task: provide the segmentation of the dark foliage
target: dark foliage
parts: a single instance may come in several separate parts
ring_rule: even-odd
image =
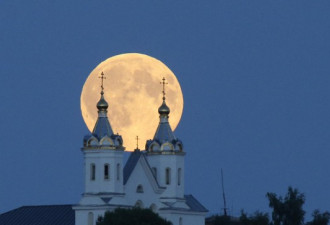
[[[97,223],[97,225],[171,225],[171,223],[162,218],[151,210],[149,209],[144,209],[138,208],[128,209],[118,208],[114,210],[116,211],[110,212],[106,212],[104,216],[105,217],[99,217]]]
[[[217,215],[212,217],[212,221],[206,224],[219,225],[242,225],[239,221],[235,220],[232,220],[234,219],[228,216],[223,215],[221,216]]]
[[[230,224],[230,217],[228,216],[215,216],[214,221],[214,223],[212,224],[217,225],[225,225]]]
[[[315,210],[313,213],[313,219],[312,221],[307,223],[307,225],[327,225],[329,223],[330,217],[330,213],[328,212],[320,213],[319,210]]]
[[[303,210],[303,206],[305,202],[305,196],[296,189],[289,187],[287,193],[284,198],[273,193],[267,193],[266,196],[269,201],[269,207],[272,208],[272,218],[271,222],[267,213],[263,213],[258,211],[251,215],[247,215],[243,210],[239,219],[234,221],[232,217],[224,216],[217,216],[209,217],[206,221],[206,225],[303,225],[304,221],[305,211]],[[308,225],[328,225],[330,220],[330,213],[326,211],[327,212],[322,213],[318,210],[315,210],[313,214],[313,220],[305,224]]]
[[[241,224],[244,225],[269,225],[269,218],[267,213],[263,213],[258,211],[253,214],[252,216],[248,216],[243,210],[241,213],[240,220]]]
[[[305,212],[302,207],[305,201],[305,196],[296,189],[289,187],[286,195],[284,199],[281,197],[277,197],[276,193],[267,193],[266,195],[269,200],[269,207],[273,209],[272,215],[273,225],[303,225]]]

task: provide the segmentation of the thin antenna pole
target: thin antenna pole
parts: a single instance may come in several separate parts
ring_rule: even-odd
[[[227,211],[226,202],[225,193],[224,186],[223,171],[221,167],[221,175],[222,189],[223,194],[224,208],[223,207],[224,211],[224,216],[227,216]]]

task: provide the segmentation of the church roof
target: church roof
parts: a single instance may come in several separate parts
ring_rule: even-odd
[[[111,137],[113,134],[113,132],[110,124],[108,120],[108,117],[98,117],[98,118],[93,131],[92,134],[100,140],[102,137],[106,136]]]
[[[153,173],[151,168],[146,157],[146,153],[139,150],[136,150],[130,154],[130,156],[127,161],[124,168],[124,180],[123,178],[124,183],[122,184],[126,185],[126,184],[133,172],[139,160],[143,160],[141,162],[146,166],[144,167],[147,171],[144,172],[149,173],[150,182],[153,183],[153,187],[156,192],[159,191],[161,192],[167,188],[160,186],[154,174]]]
[[[0,215],[0,224],[3,225],[75,225],[75,214],[73,208],[72,210],[72,205],[45,205],[43,206],[24,206],[7,212]]]
[[[208,210],[196,199],[195,199],[193,195],[185,195],[186,203],[190,208],[193,211],[204,212],[208,212]]]
[[[127,183],[128,179],[133,171],[142,153],[143,152],[137,151],[135,151],[131,153],[125,165],[123,173],[124,177],[124,186]]]
[[[170,210],[183,211],[200,212],[208,212],[208,210],[192,195],[184,195],[185,201],[185,202],[189,208],[190,209],[174,207],[173,208],[172,204],[166,204],[169,206],[167,207],[160,208],[160,210]]]
[[[152,140],[148,140],[146,144],[146,150],[149,152],[158,152],[165,151],[178,152],[182,153],[183,151],[183,146],[181,141],[175,137],[175,136],[170,125],[168,120],[170,111],[165,101],[165,97],[163,97],[163,102],[158,111],[160,115],[160,117],[159,115],[160,121],[156,131],[153,139]]]
[[[158,141],[161,144],[165,142],[169,142],[171,143],[174,141],[176,141],[176,137],[175,137],[168,121],[167,118],[162,120],[161,120],[159,124],[156,132],[154,138],[154,140]]]
[[[37,206],[24,206],[7,212],[0,215],[0,224],[3,225],[75,225],[75,213],[72,207],[74,205],[41,205]],[[209,211],[191,195],[185,195],[186,204],[191,208],[187,211],[200,212],[207,212]],[[182,209],[171,207],[163,208],[159,210],[177,210],[181,211],[187,209]]]

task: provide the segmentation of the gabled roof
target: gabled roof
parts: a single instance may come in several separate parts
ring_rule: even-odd
[[[139,151],[135,151],[131,153],[125,165],[123,173],[124,175],[124,186],[127,183],[128,179],[133,171],[142,153]]]
[[[47,205],[45,206],[24,206],[7,212],[0,215],[0,224],[3,225],[75,225],[75,214],[73,208],[72,210],[72,205]]]
[[[141,160],[141,164],[147,177],[149,177],[151,184],[153,188],[156,193],[162,193],[166,188],[160,186],[155,176],[152,171],[147,159],[146,160],[145,152],[141,152],[140,150],[136,150],[130,154],[130,156],[125,165],[124,170],[124,176],[123,183],[125,186],[136,167],[137,163]]]

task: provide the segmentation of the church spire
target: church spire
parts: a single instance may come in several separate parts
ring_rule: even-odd
[[[177,150],[182,151],[182,145],[181,141],[176,138],[171,128],[168,120],[170,112],[170,108],[166,105],[166,94],[165,87],[168,83],[166,81],[165,77],[163,77],[162,82],[159,83],[162,84],[163,88],[162,93],[163,95],[162,100],[163,100],[161,105],[158,109],[160,121],[158,127],[154,136],[153,140],[148,140],[146,146],[146,150],[151,151],[153,151],[154,148],[158,148],[158,152],[160,150],[173,150],[171,151]],[[166,149],[163,147],[166,146]],[[154,147],[157,146],[159,147]]]
[[[88,145],[90,139],[93,138],[98,140],[98,146],[102,146],[106,145],[111,146],[118,148],[122,148],[122,141],[123,143],[121,136],[117,134],[117,135],[114,134],[109,121],[108,118],[107,114],[108,104],[104,96],[104,79],[107,79],[102,71],[101,76],[98,77],[101,79],[101,86],[100,99],[97,103],[96,106],[98,110],[98,117],[93,130],[92,134],[87,136],[84,140],[84,146]],[[101,140],[105,138],[109,139],[108,140],[107,143]]]
[[[101,96],[100,99],[97,104],[98,113],[98,117],[97,121],[93,130],[93,134],[100,138],[107,136],[109,137],[114,134],[113,133],[112,129],[108,120],[107,114],[108,104],[104,97],[104,89],[103,82],[106,77],[105,77],[103,72],[102,72],[100,77],[99,77],[101,80],[101,93],[100,91]]]

